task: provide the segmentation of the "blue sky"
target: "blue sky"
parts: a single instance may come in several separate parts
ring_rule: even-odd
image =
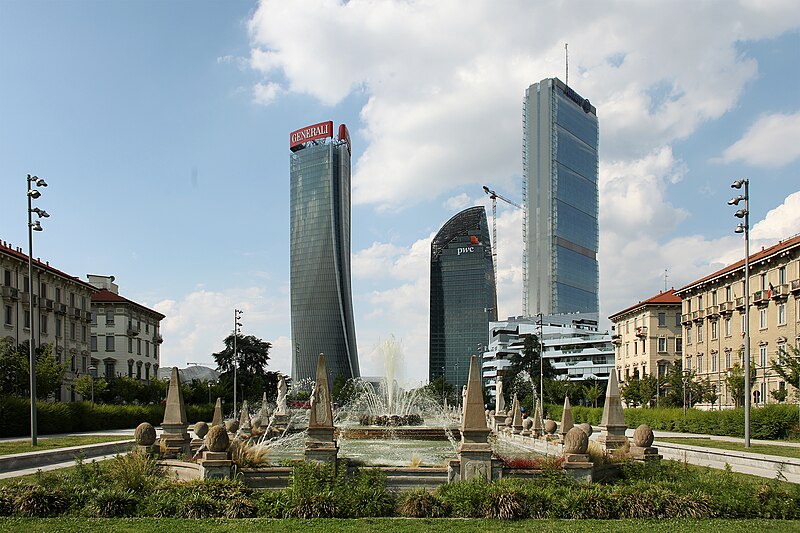
[[[375,375],[383,369],[375,347],[392,333],[405,344],[406,378],[420,381],[427,374],[428,240],[458,209],[489,204],[480,187],[485,183],[508,197],[521,200],[521,102],[526,86],[548,76],[564,77],[564,42],[570,42],[570,85],[597,105],[601,131],[601,313],[604,317],[663,289],[665,268],[669,287],[685,284],[742,256],[742,240],[734,235],[729,183],[738,176],[751,178],[754,245],[767,245],[800,232],[800,7],[794,1],[702,3],[692,2],[510,2],[500,11],[493,2],[335,2],[87,1],[46,2],[2,0],[0,14],[0,239],[26,247],[25,175],[38,174],[51,184],[37,203],[52,214],[36,237],[34,255],[73,275],[114,274],[122,295],[164,312],[162,366],[208,363],[231,328],[234,307],[244,308],[244,331],[274,342],[274,369],[290,371],[288,240],[288,133],[324,119],[349,125],[353,142],[353,288],[362,372]],[[498,221],[500,316],[521,313],[521,215],[501,204]]]

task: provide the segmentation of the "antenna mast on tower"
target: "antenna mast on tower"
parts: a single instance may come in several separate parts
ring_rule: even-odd
[[[568,81],[568,72],[569,68],[568,55],[568,43],[565,43],[565,71],[566,69],[565,76],[565,85],[569,86]]]

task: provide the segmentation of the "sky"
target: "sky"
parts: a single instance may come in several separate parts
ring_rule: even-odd
[[[744,240],[735,233],[732,180],[749,178],[753,251],[800,232],[800,6],[796,0],[682,1],[384,1],[77,1],[0,0],[0,239],[27,249],[26,174],[37,174],[50,184],[36,204],[51,214],[35,237],[33,255],[74,276],[114,275],[123,296],[163,313],[161,366],[213,365],[213,356],[233,327],[233,308],[244,310],[242,331],[273,343],[270,369],[291,372],[289,296],[289,132],[325,120],[348,124],[353,145],[352,281],[361,374],[382,375],[381,343],[393,334],[404,346],[399,378],[410,384],[427,377],[430,239],[459,210],[479,204],[491,209],[483,184],[521,204],[522,103],[526,87],[542,79],[567,76],[565,46],[568,42],[568,84],[596,106],[600,127],[600,327],[609,328],[607,316],[671,287],[677,288],[744,257]],[[522,314],[522,213],[499,202],[497,228],[499,316]]]

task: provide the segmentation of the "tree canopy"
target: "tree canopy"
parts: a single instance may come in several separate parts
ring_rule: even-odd
[[[9,338],[0,339],[0,395],[28,396],[30,389],[29,350],[27,341],[16,346]],[[51,344],[43,344],[35,349],[36,361],[36,394],[38,399],[45,399],[57,389],[62,384],[67,365],[63,363],[58,363],[53,355]]]
[[[267,370],[270,355],[271,343],[252,335],[243,335],[239,334],[236,338],[236,349],[237,355],[234,361],[234,335],[230,334],[223,340],[225,347],[222,351],[212,354],[217,365],[217,370],[221,372],[218,390],[225,391],[221,396],[227,401],[233,401],[234,362],[237,368],[236,378],[241,400],[261,401],[263,392],[267,392],[268,400],[275,400],[277,392],[278,373]]]

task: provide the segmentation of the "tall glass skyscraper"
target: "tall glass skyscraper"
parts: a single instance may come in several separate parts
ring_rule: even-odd
[[[491,246],[485,209],[481,207],[471,207],[457,214],[444,225],[433,239],[431,248],[429,381],[444,375],[447,382],[460,389],[467,381],[469,370],[470,356],[474,354],[481,356],[488,344],[488,322],[496,319],[496,291]]]
[[[292,377],[294,381],[315,377],[318,354],[325,353],[330,382],[338,376],[348,378],[360,376],[356,344],[352,302],[350,261],[351,253],[350,230],[350,140],[345,126],[340,124],[338,138],[333,138],[333,122],[324,122],[293,132],[290,137],[291,156],[290,167],[290,249],[291,317],[293,346]]]
[[[598,259],[598,152],[599,132],[596,108],[557,78],[547,78],[527,88],[524,102],[523,183],[524,224],[523,229],[524,248],[523,267],[523,313],[528,316],[540,313],[547,315],[578,312],[599,314],[598,288],[599,284]]]

